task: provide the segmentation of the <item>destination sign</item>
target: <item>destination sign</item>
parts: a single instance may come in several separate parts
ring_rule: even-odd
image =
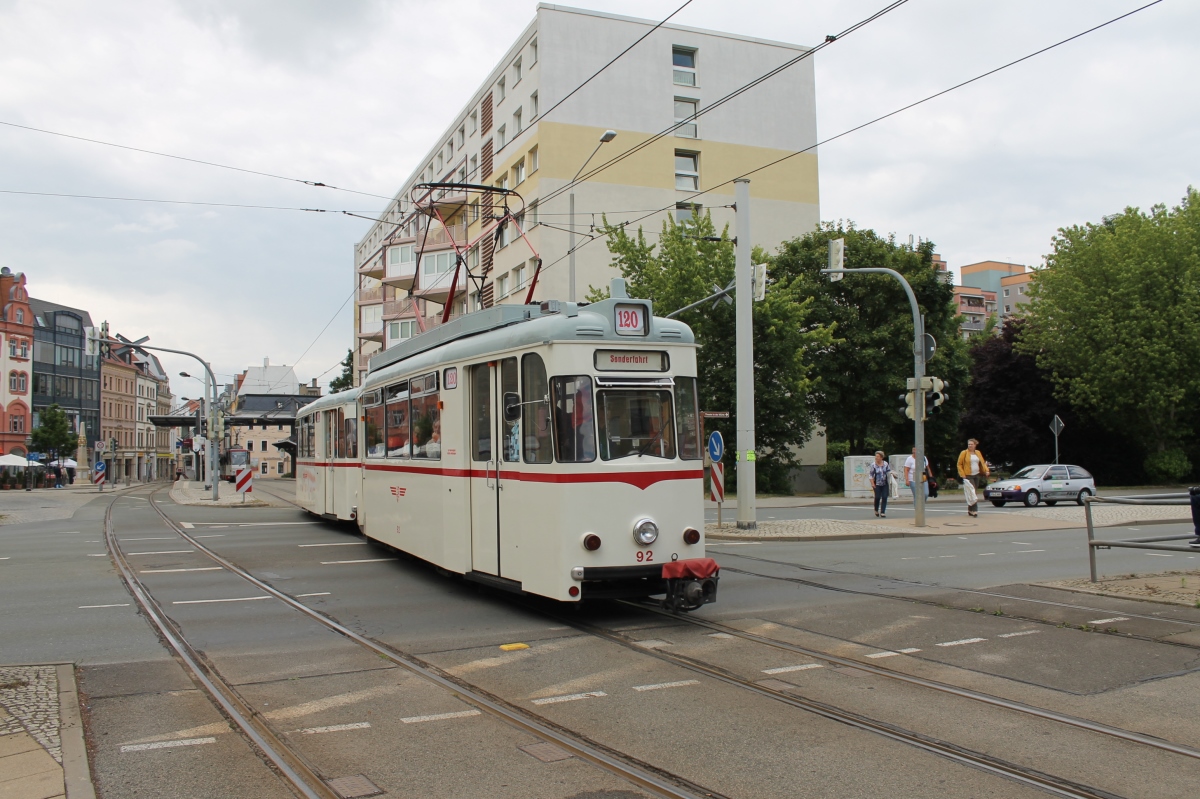
[[[669,359],[666,352],[658,351],[646,351],[612,350],[603,349],[595,351],[595,368],[599,371],[638,371],[661,372],[666,371],[669,367]]]

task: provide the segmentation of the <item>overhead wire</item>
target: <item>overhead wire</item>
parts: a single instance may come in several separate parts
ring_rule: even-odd
[[[1026,61],[1109,26],[1158,4],[1164,0],[1153,0],[1146,4],[999,66],[860,124],[801,149],[762,165],[742,174],[713,185],[689,195],[684,199],[650,212],[639,218],[623,222],[622,227],[635,224],[657,214],[673,210],[679,202],[686,202],[706,194],[720,187],[770,168],[799,155],[873,125]],[[566,259],[570,252],[542,267],[543,272]],[[598,237],[588,237],[575,251],[595,241]]]

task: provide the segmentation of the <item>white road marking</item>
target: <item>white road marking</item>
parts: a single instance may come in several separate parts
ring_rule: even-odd
[[[316,592],[314,593],[308,593],[297,595],[297,598],[309,597],[320,596],[327,596],[331,594],[331,592]]]
[[[672,645],[668,642],[660,639],[644,639],[646,640],[635,641],[634,644],[647,648],[655,649]]]
[[[193,536],[196,538],[204,538],[221,537],[225,537],[225,534],[210,534],[206,535],[199,535]]]
[[[220,523],[202,522],[192,523],[180,522],[181,526],[191,528],[195,526],[226,527],[276,526],[299,526],[320,524],[320,522],[269,522],[247,523]]]
[[[367,542],[337,542],[335,543],[301,544],[296,546],[302,548],[320,547],[343,546],[363,546],[367,545]]]
[[[142,570],[138,573],[146,574],[147,573],[170,573],[193,572],[218,570],[222,570],[224,567],[217,566],[215,567],[181,568],[177,569],[162,569]]]
[[[101,553],[97,554],[89,554],[86,556],[93,557],[108,557],[107,553]]]
[[[1030,553],[1035,553],[1044,552],[1047,550],[1039,549],[1035,549],[1033,550],[1026,550],[1016,551],[1015,554]]]
[[[780,667],[763,670],[762,673],[767,674],[778,674],[805,670],[821,668],[823,664],[805,664],[801,665],[796,665]]]
[[[255,596],[257,597],[233,598],[198,600],[173,601],[172,605],[187,604],[221,603],[228,602],[267,600],[273,597],[267,596]]]
[[[1089,621],[1088,624],[1099,624],[1119,622],[1129,620],[1127,617],[1113,617],[1097,620]]]
[[[998,635],[999,638],[1010,638],[1040,633],[1040,630],[1026,630],[1017,632],[1002,634]]]
[[[605,692],[599,691],[589,692],[558,696],[532,700],[534,705],[543,705],[574,701],[583,699],[608,696]]]
[[[694,679],[655,684],[634,686],[633,690],[640,692],[686,686],[699,684],[699,681]]]
[[[876,659],[900,655],[901,654],[910,654],[922,651],[918,648],[906,648],[893,651],[888,651],[870,654],[867,655],[867,658]]]
[[[1150,556],[1163,557],[1174,557],[1170,554],[1158,553],[1144,553]]]
[[[731,639],[735,637],[731,634],[720,632],[716,632],[714,633],[704,634],[708,637],[720,639]]]
[[[97,605],[79,606],[79,609],[110,608],[115,607],[126,607],[130,606],[130,603],[120,603],[116,604],[105,604]]]
[[[359,722],[357,723],[351,723],[311,728],[302,729],[297,732],[308,735],[359,729],[371,728],[370,722]]]
[[[180,526],[186,529],[194,529],[195,525],[191,523],[187,522],[180,522]]]
[[[267,718],[273,720],[288,720],[326,711],[334,708],[347,706],[394,693],[397,689],[397,685],[384,685],[315,700],[288,707],[271,710],[264,713]]]
[[[342,561],[320,562],[323,565],[332,565],[347,564],[366,563],[395,561],[399,558],[377,558],[373,559],[347,560]]]
[[[0,560],[6,560],[10,559],[10,556],[6,556],[4,557],[0,557]]]
[[[982,638],[969,638],[949,642],[937,643],[936,646],[943,647],[948,647],[969,644],[986,641],[988,639]]]
[[[190,553],[194,553],[195,549],[191,549],[187,550],[165,551],[137,552],[126,553],[127,556],[146,555],[184,554]]]
[[[429,715],[401,718],[402,723],[409,724],[469,717],[481,715],[481,711],[475,709],[463,711]]]
[[[81,534],[81,532],[77,531],[64,531],[62,532],[57,533],[59,534]]]
[[[917,557],[902,557],[901,560],[920,559]]]
[[[121,753],[140,751],[153,750],[157,749],[199,745],[215,743],[216,739],[212,737],[188,739],[173,741],[164,741],[152,743],[120,746]]]
[[[173,536],[169,537],[159,537],[137,538],[128,538],[118,539],[122,542],[142,541],[153,540],[179,540],[178,536]]]
[[[988,553],[978,553],[978,556],[992,556],[996,554],[997,553],[990,552]]]
[[[1020,542],[1012,541],[1014,542],[1009,542],[1014,544],[1021,545],[1032,546],[1032,543],[1028,542]]]

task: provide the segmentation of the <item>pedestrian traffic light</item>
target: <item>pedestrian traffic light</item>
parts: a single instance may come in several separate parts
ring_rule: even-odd
[[[925,394],[926,414],[934,414],[940,412],[940,407],[950,395],[944,391],[948,384],[939,378],[935,377],[930,377],[929,382],[930,387]]]
[[[905,394],[899,395],[898,399],[906,405],[898,410],[907,418],[914,421],[916,417],[916,398],[917,396],[915,391],[909,391]]]

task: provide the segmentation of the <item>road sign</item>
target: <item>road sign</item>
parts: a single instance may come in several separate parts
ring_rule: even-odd
[[[936,352],[937,344],[935,337],[931,334],[926,333],[924,336],[924,359],[927,364],[932,358],[935,352]]]
[[[723,503],[724,495],[724,471],[723,464],[716,460],[714,460],[711,467],[711,496],[713,501],[719,504]]]
[[[26,457],[28,459],[26,460],[39,461],[43,458],[43,453],[35,452],[29,452]]]
[[[1050,427],[1055,436],[1058,436],[1065,427],[1065,426],[1060,417],[1056,414],[1051,422]]]
[[[101,460],[95,463],[93,467],[94,476],[93,477],[94,483],[98,485],[101,492],[106,479],[106,463]]]
[[[94,447],[96,453],[104,453],[106,450],[106,442],[99,440],[95,442]]]
[[[715,463],[721,461],[723,457],[724,449],[723,438],[719,431],[714,431],[709,435],[708,442],[708,452],[711,460]]]
[[[705,419],[726,419],[730,418],[730,411],[701,411],[701,417]]]
[[[237,492],[243,494],[252,492],[253,474],[253,470],[245,467],[237,469],[235,480],[235,488]]]
[[[844,269],[844,251],[845,241],[843,237],[838,239],[832,239],[828,241],[828,269],[833,270],[840,270]],[[842,272],[834,272],[829,275],[831,282],[841,281],[845,275]]]

